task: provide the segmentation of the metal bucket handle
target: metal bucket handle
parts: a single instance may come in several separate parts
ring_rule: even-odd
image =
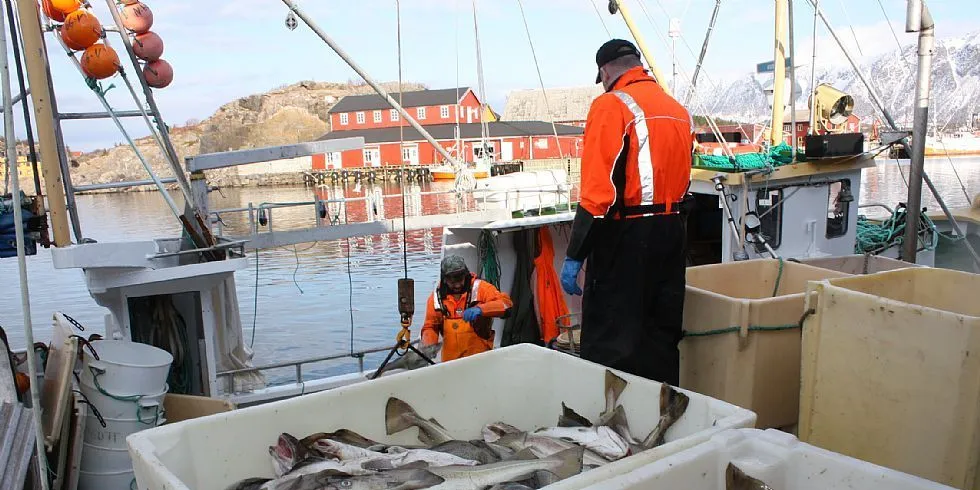
[[[136,401],[137,407],[137,419],[141,424],[154,426],[155,427],[160,420],[160,416],[163,411],[159,401],[151,400],[144,400],[140,399]],[[153,416],[151,421],[144,420],[143,411],[151,408],[153,409]]]

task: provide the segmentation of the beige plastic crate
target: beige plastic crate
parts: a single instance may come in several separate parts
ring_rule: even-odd
[[[980,275],[940,269],[916,268],[814,283],[815,313],[806,320],[803,332],[803,355],[799,437],[807,443],[958,488],[980,489],[977,468],[980,456]]]
[[[680,344],[681,354],[680,386],[684,388],[732,403],[756,412],[758,428],[791,426],[797,423],[800,381],[800,332],[798,324],[803,314],[804,293],[808,281],[848,276],[843,273],[791,262],[765,259],[688,268],[683,327],[687,335]]]
[[[856,275],[868,274],[922,266],[891,258],[874,255],[869,256],[861,254],[847,256],[800,259],[800,263],[813,266]]]

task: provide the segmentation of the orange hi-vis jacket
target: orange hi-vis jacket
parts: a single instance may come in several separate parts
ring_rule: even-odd
[[[494,344],[494,333],[491,326],[492,318],[505,316],[513,305],[511,298],[488,282],[479,279],[471,273],[471,290],[461,294],[441,294],[439,286],[428,299],[425,322],[421,334],[423,345],[437,343],[441,334],[443,338],[443,344],[440,359],[444,362],[491,350]],[[482,311],[481,317],[471,324],[462,319],[464,310],[477,305]]]
[[[693,122],[686,109],[666,93],[642,67],[635,67],[622,75],[609,92],[598,97],[591,106],[584,133],[584,151],[581,163],[581,207],[595,218],[615,218],[676,213],[690,185],[693,144]]]

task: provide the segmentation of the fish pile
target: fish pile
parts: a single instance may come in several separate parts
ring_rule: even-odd
[[[687,396],[664,384],[661,391],[660,421],[642,441],[631,436],[624,408],[617,401],[627,385],[626,381],[607,370],[605,388],[605,409],[594,423],[563,404],[557,426],[525,431],[503,422],[490,423],[482,429],[482,439],[457,440],[435,419],[424,417],[406,402],[394,397],[388,399],[385,412],[386,433],[392,435],[414,427],[418,428],[419,446],[400,446],[374,441],[348,429],[314,434],[300,439],[283,432],[274,445],[269,448],[276,478],[251,478],[235,483],[226,490],[309,490],[332,489],[363,490],[407,490],[427,488],[443,490],[519,490],[536,489],[664,443],[665,432],[685,413],[689,400]]]

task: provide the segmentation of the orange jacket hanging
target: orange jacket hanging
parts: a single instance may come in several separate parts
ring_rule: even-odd
[[[545,226],[539,229],[540,254],[534,260],[536,280],[535,298],[538,309],[539,326],[545,345],[560,334],[557,324],[557,319],[569,313],[563,293],[560,288],[558,276],[553,266],[554,258],[554,247],[549,228]]]
[[[462,294],[443,294],[438,287],[427,300],[427,311],[424,325],[421,333],[422,343],[426,345],[438,342],[440,336],[444,337],[441,359],[444,362],[491,350],[494,344],[494,334],[491,324],[493,318],[506,316],[513,304],[511,298],[488,282],[478,279],[475,274],[471,274],[469,291]],[[472,323],[462,320],[463,311],[476,305],[482,309],[481,317]]]
[[[581,170],[581,196],[572,238],[568,250],[568,257],[582,261],[591,249],[590,243],[596,234],[591,225],[594,220],[624,218],[677,213],[689,187],[693,146],[693,123],[686,109],[667,94],[642,67],[635,67],[622,75],[609,92],[598,97],[591,106],[586,125]]]

